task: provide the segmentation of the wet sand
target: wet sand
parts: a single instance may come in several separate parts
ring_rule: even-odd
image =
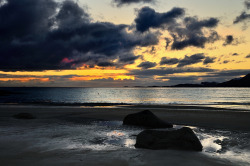
[[[194,165],[246,165],[249,163],[237,161],[233,161],[229,159],[222,159],[216,156],[208,156],[203,153],[199,153],[180,151],[163,150],[157,151],[138,149],[134,149],[123,147],[117,149],[89,150],[84,150],[76,147],[66,148],[54,148],[52,140],[56,139],[60,141],[60,134],[65,133],[55,126],[61,125],[66,126],[71,125],[72,129],[78,128],[77,133],[84,129],[84,125],[90,121],[122,121],[124,117],[128,114],[140,111],[147,109],[153,112],[162,119],[177,125],[183,125],[203,127],[215,129],[228,129],[238,131],[250,131],[250,111],[242,110],[229,110],[197,106],[185,106],[181,105],[171,106],[113,106],[99,107],[61,106],[42,106],[20,105],[0,105],[0,160],[2,165],[87,165],[108,165],[123,166],[133,165],[137,166],[142,165]],[[32,120],[19,120],[12,118],[13,115],[22,112],[31,113],[38,118]],[[49,129],[56,133],[44,141],[34,137],[31,130],[38,134],[46,133]],[[19,137],[19,134],[23,135],[26,132],[31,132],[30,137],[26,136]],[[8,131],[18,127],[21,129],[13,130],[11,137]],[[98,126],[92,130],[98,132]],[[46,147],[41,146],[46,143]]]
[[[186,125],[207,127],[216,128],[222,128],[240,130],[250,130],[250,110],[238,110],[217,108],[198,106],[177,105],[167,106],[154,106],[150,105],[136,106],[129,105],[123,106],[92,106],[88,107],[72,106],[42,106],[20,105],[0,105],[1,113],[0,117],[9,117],[15,114],[23,112],[31,113],[39,118],[67,118],[72,120],[76,120],[80,118],[90,118],[102,120],[115,120],[122,121],[126,115],[144,110],[150,110],[162,119],[174,124],[179,125]]]

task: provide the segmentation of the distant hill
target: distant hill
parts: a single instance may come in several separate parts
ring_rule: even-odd
[[[204,85],[200,84],[179,84],[172,86],[173,87],[204,87]]]
[[[172,86],[173,87],[250,87],[250,74],[247,74],[247,75],[241,78],[236,78],[229,81],[224,82],[220,83],[212,82],[203,82],[200,84],[180,84]]]
[[[229,81],[221,83],[218,84],[219,87],[250,87],[250,74],[248,74],[242,78],[238,79],[233,79]]]

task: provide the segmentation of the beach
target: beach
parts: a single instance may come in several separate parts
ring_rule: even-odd
[[[238,110],[207,107],[203,106],[181,105],[119,105],[101,106],[100,104],[96,106],[58,106],[36,105],[1,105],[0,128],[0,160],[3,165],[108,165],[189,165],[249,165],[250,146],[248,142],[249,135],[250,115],[250,111],[246,110]],[[203,152],[176,151],[172,150],[156,150],[134,149],[136,135],[145,129],[142,128],[122,125],[122,121],[125,116],[138,111],[149,110],[162,119],[175,125],[175,129],[184,126],[188,126],[192,128],[200,140],[203,146]],[[29,120],[14,119],[12,116],[23,112],[32,114],[37,118]]]
[[[250,0],[206,0],[90,0],[0,0],[0,166],[250,166],[250,49]]]

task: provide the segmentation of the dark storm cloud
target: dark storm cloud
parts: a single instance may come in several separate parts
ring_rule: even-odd
[[[198,33],[202,28],[206,27],[207,28],[212,28],[218,25],[219,20],[215,18],[211,18],[203,20],[199,20],[195,17],[186,17],[184,21],[185,21],[186,25],[186,27],[190,30],[198,30]]]
[[[0,22],[1,20],[0,29],[0,34],[1,40],[5,40],[19,38],[25,38],[26,43],[35,37],[42,37],[43,33],[46,33],[50,27],[50,19],[48,19],[51,15],[55,14],[55,12],[57,5],[54,1],[50,0],[38,0],[34,1],[28,0],[6,0],[6,4],[0,7]],[[40,32],[42,36],[38,36]]]
[[[245,7],[248,9],[250,9],[250,0],[247,0],[243,3],[245,3]]]
[[[165,76],[161,77],[157,77],[157,80],[161,80],[162,81],[167,80],[166,84],[169,85],[171,85],[184,84],[182,83],[189,84],[187,83],[192,84],[198,84],[202,81],[198,80],[201,78],[198,76],[184,76],[180,77],[172,76]]]
[[[220,78],[218,77],[235,77],[233,78],[248,74],[250,73],[250,72],[249,68],[248,70],[244,70],[244,69],[242,70],[227,70],[212,72],[211,71],[210,76],[216,77]]]
[[[236,17],[233,23],[236,24],[243,22],[249,21],[250,19],[250,13],[249,15],[246,11],[242,11],[240,15]],[[247,11],[248,10],[250,9],[250,0],[245,0],[244,4]]]
[[[144,76],[148,77],[157,76],[164,76],[169,74],[184,73],[194,73],[213,72],[217,70],[206,68],[162,68],[160,69],[156,69],[140,70],[131,70],[130,73],[132,75],[134,75],[138,77],[142,77]]]
[[[198,63],[202,62],[205,58],[204,54],[202,53],[198,53],[200,54],[196,54],[189,56],[186,55],[183,59],[180,60],[177,66],[178,67],[182,67]]]
[[[189,56],[186,55],[183,59],[171,58],[163,57],[160,62],[160,65],[173,65],[178,64],[177,67],[182,67],[195,64],[198,63],[203,62],[204,65],[206,65],[210,63],[214,63],[216,58],[212,57],[207,57],[203,55],[205,54],[201,53],[197,53],[199,54],[196,54]]]
[[[136,20],[135,18],[136,27],[137,31],[142,32],[144,32],[150,29],[151,28],[159,28],[167,24],[172,24],[176,22],[176,20],[175,19],[180,17],[184,15],[185,14],[185,10],[182,8],[174,8],[168,12],[163,13],[159,13],[157,12],[153,9],[149,7],[142,7],[138,12]]]
[[[233,23],[236,24],[242,22],[248,21],[250,18],[250,14],[249,14],[244,11],[245,12],[243,12],[238,16],[236,18]]]
[[[143,62],[141,63],[136,67],[139,67],[143,69],[147,69],[155,67],[157,64],[153,62],[145,61],[147,62]]]
[[[160,65],[173,65],[179,63],[179,59],[175,58],[171,58],[163,57],[162,58],[160,62]]]
[[[142,34],[135,32],[127,33],[128,25],[117,25],[107,22],[93,22],[88,13],[87,13],[74,2],[69,0],[59,3],[52,0],[7,0],[7,3],[0,7],[0,70],[10,71],[11,70],[25,70],[29,71],[38,70],[67,69],[75,68],[80,66],[84,63],[94,66],[102,62],[108,62],[117,59],[122,58],[126,59],[127,55],[131,56],[133,49],[137,46],[150,46],[158,43],[158,34],[149,32]]]
[[[216,58],[214,57],[206,57],[203,62],[204,65],[206,65],[210,63],[214,63]]]
[[[181,77],[171,76],[173,77],[168,76],[166,77],[159,77],[156,79],[163,79],[161,80],[168,79],[170,80],[168,81],[174,81],[175,83],[181,81],[181,83],[186,82],[184,83],[189,83],[191,80],[193,84],[193,81],[195,81],[200,77],[196,76],[191,76],[185,77]]]
[[[238,56],[240,54],[236,53],[233,53],[232,56]]]
[[[173,26],[168,28],[169,32],[173,38],[172,50],[181,50],[187,47],[192,46],[197,47],[204,48],[206,43],[212,43],[219,39],[219,36],[216,31],[211,30],[211,28],[215,28],[218,24],[219,20],[215,18],[211,18],[203,20],[199,20],[198,18],[194,17],[186,17],[184,20],[184,26],[180,27],[181,26]],[[207,36],[203,30],[205,28],[206,28],[208,34]]]
[[[29,76],[25,75],[21,75],[7,74],[0,74],[0,78],[25,78],[29,77],[28,78],[30,77],[38,79],[43,78],[49,78],[50,80],[57,79],[57,80],[60,79],[67,79],[75,77],[78,77],[78,75],[61,75],[63,76],[59,75],[61,76],[53,75],[47,75],[43,76],[35,75],[27,75]]]
[[[227,35],[224,43],[223,46],[226,46],[232,44],[233,40],[234,42],[234,37],[232,35],[228,35],[228,37]]]
[[[216,31],[211,29],[214,28],[218,25],[219,21],[217,18],[210,18],[201,20],[196,17],[185,17],[185,9],[181,8],[174,8],[168,12],[162,13],[157,12],[153,9],[149,7],[144,7],[139,10],[137,16],[135,20],[136,30],[142,33],[151,29],[149,28],[155,29],[159,28],[163,30],[167,30],[172,37],[172,39],[166,38],[166,47],[168,47],[172,40],[172,50],[181,50],[185,48],[190,46],[199,47],[203,48],[206,43],[212,43],[220,38]],[[181,21],[177,21],[178,18]],[[203,31],[206,30],[206,33]]]
[[[153,46],[152,45],[150,52],[149,50],[150,54],[155,54],[156,52],[156,48]]]
[[[215,32],[208,37],[203,36],[199,36],[195,34],[190,36],[190,38],[186,39],[177,38],[176,36],[172,36],[174,37],[174,41],[172,45],[172,49],[175,50],[181,50],[187,47],[191,47],[189,46],[204,48],[206,43],[212,43],[217,40],[218,40],[219,36],[218,36],[217,32]]]
[[[19,75],[5,74],[0,74],[0,78],[22,78],[31,77],[40,78],[44,78],[44,76],[28,75],[30,76],[24,75]]]
[[[155,3],[156,0],[113,0],[113,3],[117,5],[116,6],[120,7],[124,5],[128,5],[134,3]]]
[[[119,58],[119,62],[129,64],[133,64],[135,60],[136,60],[142,57],[141,55],[136,56],[132,55],[128,56],[124,56]]]
[[[170,45],[172,41],[170,38],[165,38],[166,42],[166,48],[167,50]]]
[[[110,62],[99,62],[97,65],[101,67],[110,67],[114,66],[114,63]]]

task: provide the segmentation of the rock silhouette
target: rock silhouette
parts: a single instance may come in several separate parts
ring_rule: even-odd
[[[158,118],[158,117],[148,110],[146,110],[144,111],[132,114],[127,115],[124,119],[123,122],[124,125],[130,125],[146,127],[151,128],[172,128],[173,126],[173,125],[162,120]]]
[[[169,131],[149,130],[145,130],[143,131],[137,136],[136,141],[135,147],[138,148],[151,149],[155,150],[164,149],[185,150],[194,151],[202,151],[202,146],[199,140],[192,130],[190,128],[184,127],[178,130]]]

